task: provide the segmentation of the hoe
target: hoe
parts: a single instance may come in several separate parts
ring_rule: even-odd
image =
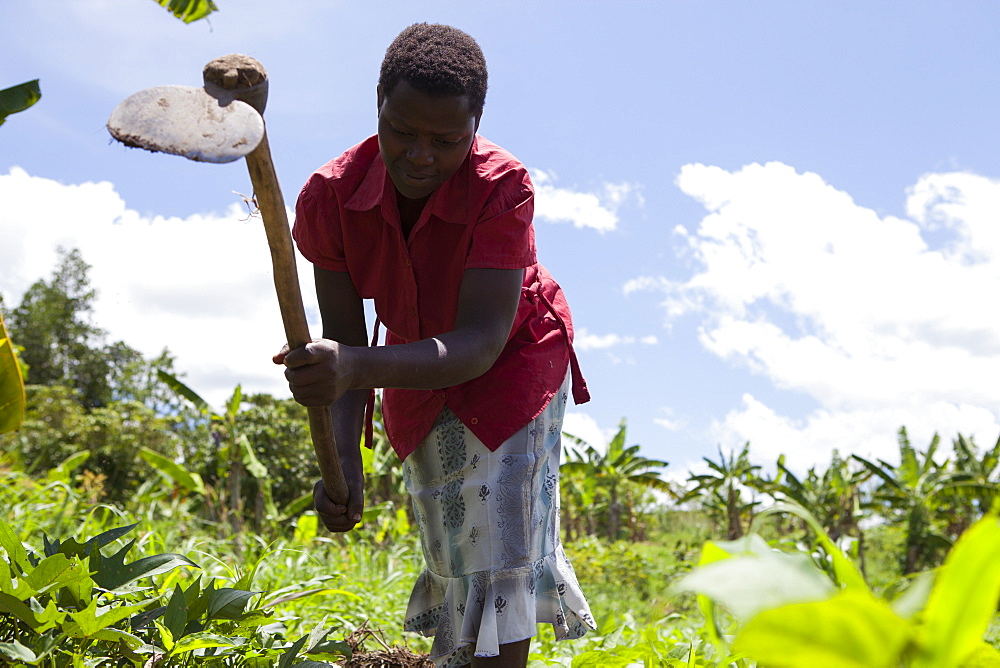
[[[245,55],[233,54],[212,60],[203,68],[204,87],[162,86],[143,90],[127,98],[114,110],[108,122],[108,129],[113,137],[126,145],[151,151],[179,155],[194,161],[224,163],[245,157],[256,200],[260,210],[272,259],[274,281],[288,346],[293,349],[303,346],[311,340],[301,296],[287,214],[271,156],[262,115],[267,100],[268,84],[266,71],[258,61]],[[348,492],[338,456],[328,407],[315,407],[308,410],[312,442],[327,493],[336,504],[347,504]]]

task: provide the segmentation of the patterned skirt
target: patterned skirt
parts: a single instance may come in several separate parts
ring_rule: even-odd
[[[537,623],[551,623],[558,640],[577,638],[596,627],[585,598],[559,540],[559,472],[561,424],[568,396],[566,383],[542,413],[492,453],[447,407],[443,410],[429,436],[403,463],[404,476],[421,533],[426,568],[418,578],[409,601],[404,629],[434,637],[431,655],[437,666],[464,666],[475,656],[498,656],[500,646],[534,637]]]

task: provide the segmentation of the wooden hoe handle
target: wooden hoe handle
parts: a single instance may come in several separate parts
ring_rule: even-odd
[[[286,210],[273,163],[265,128],[262,140],[256,148],[245,156],[258,207],[261,213],[272,260],[274,281],[289,350],[302,347],[311,340],[302,300],[296,267],[294,250]],[[206,91],[222,102],[227,98],[245,101],[262,114],[266,103],[268,82],[266,72],[261,64],[253,58],[239,54],[233,54],[212,61],[206,65],[203,73]],[[311,438],[327,494],[337,504],[346,505],[349,495],[336,444],[329,407],[312,407],[308,409]]]
[[[289,349],[296,349],[310,342],[311,338],[302,301],[292,240],[285,206],[273,164],[266,132],[262,141],[246,158],[248,169],[263,222],[271,254],[274,279],[282,319]],[[329,407],[310,407],[308,411],[312,441],[327,494],[335,503],[346,505],[349,495],[338,454]]]

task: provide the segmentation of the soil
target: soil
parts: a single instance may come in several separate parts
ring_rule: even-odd
[[[434,668],[434,663],[425,655],[418,655],[404,647],[390,647],[383,639],[380,632],[370,629],[366,623],[350,634],[345,640],[354,653],[351,659],[343,664],[342,668]],[[373,639],[382,649],[375,651],[365,651],[364,644]]]
[[[254,58],[241,54],[231,54],[214,59],[205,66],[203,73],[204,80],[215,84],[227,90],[244,89],[256,85],[268,77],[262,64]]]

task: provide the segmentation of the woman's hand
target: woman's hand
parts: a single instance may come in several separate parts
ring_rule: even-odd
[[[345,532],[351,530],[361,521],[364,508],[364,477],[362,460],[359,445],[342,445],[338,441],[338,448],[341,464],[348,490],[348,499],[346,505],[334,503],[327,494],[322,480],[318,481],[314,487],[314,508],[328,530],[336,532]]]
[[[286,366],[285,375],[294,398],[301,404],[309,407],[326,406],[331,405],[352,388],[351,383],[354,375],[352,362],[354,358],[350,347],[328,339],[311,342],[300,348],[290,351],[286,345],[272,358],[275,364],[282,364]]]
[[[351,530],[361,521],[364,508],[363,495],[363,481],[352,481],[348,478],[349,498],[347,506],[334,503],[327,494],[322,480],[316,482],[313,490],[314,506],[318,515],[328,530],[335,532],[345,532]]]

